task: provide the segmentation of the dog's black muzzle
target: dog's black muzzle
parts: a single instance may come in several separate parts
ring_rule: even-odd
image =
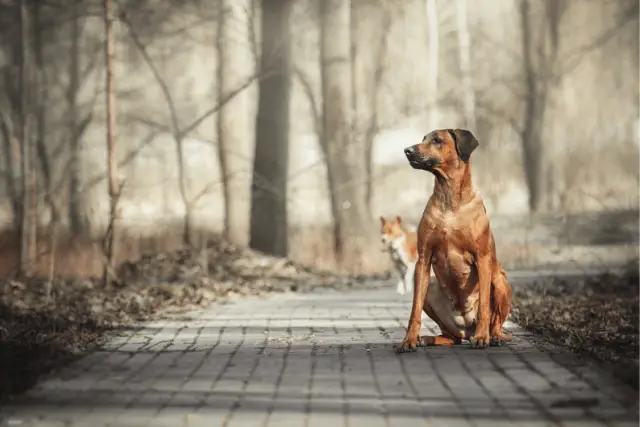
[[[426,158],[421,154],[416,145],[405,148],[404,151],[405,155],[411,166],[415,169],[417,169],[429,171],[439,164],[439,160],[431,158]]]

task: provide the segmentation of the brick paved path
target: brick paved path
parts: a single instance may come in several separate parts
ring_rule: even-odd
[[[634,394],[562,351],[552,354],[538,350],[529,343],[529,337],[509,324],[517,339],[509,347],[472,350],[464,346],[453,348],[429,348],[410,354],[396,355],[391,346],[403,337],[411,298],[396,296],[390,288],[278,295],[265,299],[247,299],[193,313],[188,317],[149,324],[142,329],[115,338],[104,350],[91,354],[41,384],[12,407],[2,408],[0,425],[43,426],[187,426],[191,427],[316,426],[332,427],[347,426],[555,426],[637,426],[637,415],[625,412],[617,400]],[[423,328],[435,327],[428,321]]]

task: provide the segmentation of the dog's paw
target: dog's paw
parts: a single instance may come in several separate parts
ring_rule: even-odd
[[[489,345],[492,347],[501,347],[505,345],[506,345],[506,341],[503,340],[496,337],[491,337]]]
[[[471,348],[478,349],[483,349],[487,347],[490,343],[490,339],[489,334],[476,333],[470,340]]]
[[[405,292],[404,285],[401,281],[400,283],[398,283],[396,290],[397,293],[401,295],[405,295]]]
[[[501,333],[493,334],[491,337],[490,342],[490,346],[496,347],[500,347],[506,345],[506,343],[512,340],[512,335],[508,333],[503,332]]]
[[[412,338],[405,337],[405,338],[402,343],[394,345],[396,353],[401,353],[414,352],[417,350],[418,342],[418,337],[416,336]]]

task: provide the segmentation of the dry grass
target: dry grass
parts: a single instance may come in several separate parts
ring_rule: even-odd
[[[577,215],[547,215],[531,219],[523,216],[492,216],[492,226],[496,240],[499,259],[507,269],[529,268],[566,261],[605,264],[623,256],[626,250],[632,256],[638,252],[637,245],[633,246],[637,238],[638,210],[588,213]],[[381,274],[390,270],[391,264],[387,253],[382,251],[377,228],[372,229],[371,236],[359,237],[364,256],[347,260],[340,266],[333,255],[332,227],[327,226],[310,227],[291,227],[290,232],[290,259],[313,268],[337,271],[350,274]],[[100,239],[87,236],[72,236],[68,233],[60,232],[55,251],[55,276],[87,278],[102,275],[103,257]],[[151,234],[147,229],[125,229],[121,236],[118,262],[134,262],[145,255],[174,250],[183,246],[181,224],[170,224],[156,227]],[[0,232],[0,277],[9,277],[17,270],[19,253],[19,240],[15,231]],[[41,229],[38,236],[39,256],[37,262],[37,274],[43,276],[48,275],[51,252],[48,247],[49,240],[46,229]],[[209,230],[195,230],[193,234],[193,247],[217,235]],[[403,215],[406,221],[411,222],[411,215]]]
[[[65,231],[59,231],[54,252],[50,250],[48,229],[41,229],[38,233],[38,256],[35,271],[37,276],[47,276],[52,254],[55,254],[55,276],[85,278],[96,277],[102,274],[104,258],[101,239],[85,235],[72,235]],[[157,234],[151,237],[146,237],[126,231],[121,235],[117,260],[119,264],[126,261],[134,261],[146,254],[173,250],[180,247],[183,243],[179,227],[165,227]],[[0,233],[0,277],[11,277],[17,271],[19,258],[19,240],[16,232],[12,230],[5,230]],[[204,233],[197,233],[201,237]]]
[[[293,228],[290,232],[290,255],[292,259],[310,267],[325,269],[351,274],[380,274],[388,271],[391,266],[388,253],[383,251],[377,228],[374,229],[372,235],[359,239],[364,255],[358,259],[346,259],[343,265],[339,266],[333,254],[333,235],[332,228],[327,226],[311,228],[307,227]]]
[[[316,228],[293,228],[290,233],[290,259],[305,265],[318,269],[337,271],[349,274],[381,274],[388,270],[390,265],[387,254],[383,252],[379,243],[379,236],[375,234],[363,244],[365,256],[360,259],[347,259],[343,266],[339,266],[333,254],[332,230],[329,226]],[[55,252],[55,275],[63,277],[88,278],[101,276],[103,267],[103,253],[100,239],[87,236],[73,236],[66,232],[59,232]],[[125,230],[120,237],[118,264],[125,262],[135,262],[146,255],[175,250],[183,245],[180,225],[159,227],[153,235],[142,235],[134,230]],[[11,277],[17,272],[19,257],[19,241],[16,231],[6,230],[0,233],[0,277]],[[38,276],[47,276],[52,253],[49,247],[49,239],[46,228],[38,232],[38,258],[35,270]],[[217,235],[209,231],[196,230],[193,234],[193,246],[198,247],[204,241]]]

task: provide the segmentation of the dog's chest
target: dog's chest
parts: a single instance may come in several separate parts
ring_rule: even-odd
[[[431,260],[434,273],[437,278],[444,295],[449,299],[453,307],[463,311],[467,303],[466,301],[474,291],[477,280],[477,274],[474,265],[473,257],[467,252],[462,251],[455,247],[444,245],[439,247],[435,248]]]
[[[470,254],[454,248],[443,246],[435,250],[432,256],[432,263],[435,273],[453,284],[460,284],[468,279],[471,273],[473,260]]]
[[[406,240],[403,236],[402,238],[397,238],[391,241],[389,248],[391,257],[394,262],[406,265],[410,262],[409,255],[406,246]]]
[[[443,209],[436,207],[432,208],[429,213],[429,222],[434,231],[446,239],[450,239],[453,235],[458,236],[465,235],[469,236],[478,234],[479,229],[484,227],[487,222],[486,216],[482,218],[484,211],[482,208],[482,199],[477,196],[472,200],[464,204],[454,211]]]
[[[450,239],[453,235],[461,232],[465,230],[465,224],[468,224],[468,221],[465,222],[467,216],[450,212],[443,212],[445,213],[440,213],[434,216],[433,222],[436,232],[440,235],[442,239]]]

